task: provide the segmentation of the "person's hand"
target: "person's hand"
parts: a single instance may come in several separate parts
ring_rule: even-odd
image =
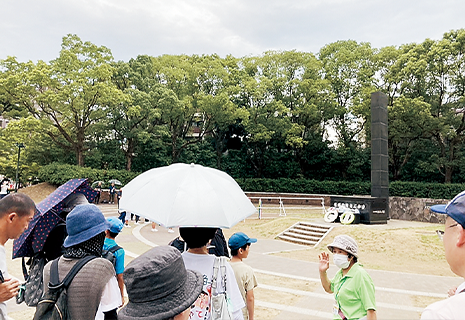
[[[319,271],[322,272],[326,272],[329,268],[329,254],[325,252],[322,252],[319,256]]]
[[[19,287],[20,283],[17,279],[6,279],[4,283],[0,283],[0,302],[3,302],[8,300],[16,296],[19,291]]]
[[[451,297],[455,295],[457,288],[458,287],[452,287],[454,288],[450,288],[448,291],[448,297]]]
[[[119,308],[123,307],[126,303],[126,299],[123,295],[122,297],[122,303],[119,307]]]

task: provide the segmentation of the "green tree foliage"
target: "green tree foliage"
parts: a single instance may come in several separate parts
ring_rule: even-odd
[[[389,125],[389,160],[391,180],[465,182],[465,166],[463,154],[465,150],[465,30],[452,30],[438,40],[427,39],[423,42],[375,49],[368,43],[350,40],[331,43],[325,46],[316,54],[294,51],[269,51],[261,55],[238,58],[214,55],[165,55],[157,57],[142,55],[128,61],[114,62],[109,49],[85,42],[74,35],[65,36],[58,58],[49,62],[19,62],[12,56],[0,62],[0,113],[10,119],[21,119],[0,131],[2,172],[13,173],[16,151],[13,142],[26,142],[23,172],[37,172],[37,168],[56,160],[68,164],[75,163],[105,170],[122,169],[139,172],[176,162],[195,162],[225,170],[236,178],[275,178],[333,180],[368,182],[370,178],[370,96],[373,91],[382,91],[388,95]]]
[[[95,133],[95,125],[106,116],[109,104],[115,104],[124,100],[124,96],[110,80],[114,70],[110,63],[112,59],[110,50],[104,47],[99,47],[89,42],[83,42],[75,35],[69,35],[63,38],[62,47],[59,57],[48,64],[42,61],[35,64],[31,62],[20,63],[11,57],[1,63],[8,76],[1,81],[3,95],[12,103],[23,106],[36,118],[44,121],[49,128],[46,132],[55,143],[68,151],[75,152],[77,165],[84,165],[85,152],[87,151],[89,142]]]

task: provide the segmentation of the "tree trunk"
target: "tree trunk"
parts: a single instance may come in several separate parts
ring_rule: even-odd
[[[451,183],[453,171],[453,167],[447,165],[445,168],[445,178],[444,182],[447,183]]]

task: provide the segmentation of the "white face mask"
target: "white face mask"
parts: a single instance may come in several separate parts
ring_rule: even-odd
[[[333,261],[335,265],[339,268],[345,269],[348,267],[350,263],[348,259],[348,256],[343,254],[333,254]]]

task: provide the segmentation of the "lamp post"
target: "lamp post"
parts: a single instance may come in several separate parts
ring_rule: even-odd
[[[19,171],[20,159],[20,154],[21,148],[25,148],[25,145],[22,143],[15,143],[16,147],[18,147],[18,158],[17,162],[16,177],[15,192],[17,192],[18,188],[19,181],[18,178]]]

